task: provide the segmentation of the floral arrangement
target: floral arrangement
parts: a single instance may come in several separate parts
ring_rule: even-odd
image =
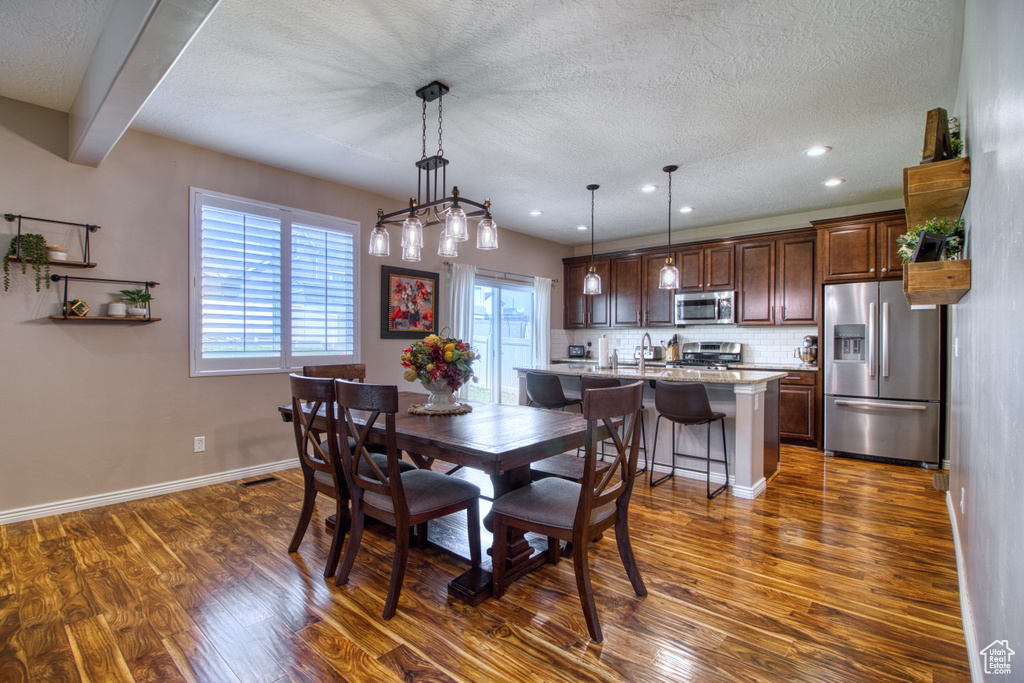
[[[435,334],[430,334],[421,341],[417,341],[403,351],[401,358],[402,364],[405,368],[404,379],[410,382],[418,380],[426,385],[438,381],[445,382],[452,391],[456,391],[471,378],[475,379],[471,366],[476,357],[475,351],[459,339],[441,337]]]
[[[901,257],[904,263],[910,263],[921,236],[925,232],[929,232],[942,235],[947,237],[944,247],[944,254],[946,259],[954,259],[958,257],[962,249],[965,235],[965,225],[963,219],[953,219],[942,217],[935,217],[927,220],[897,237],[897,242],[901,245],[897,252]]]

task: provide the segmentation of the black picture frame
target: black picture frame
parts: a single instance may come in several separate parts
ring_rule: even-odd
[[[439,305],[439,274],[435,272],[421,271],[381,265],[381,339],[420,339],[437,332]]]
[[[931,232],[926,231],[921,233],[919,240],[911,259],[912,263],[925,262],[932,262],[940,260],[942,257],[947,236]]]

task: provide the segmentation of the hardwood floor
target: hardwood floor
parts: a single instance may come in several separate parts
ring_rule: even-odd
[[[954,553],[944,494],[933,489],[929,470],[825,457],[820,452],[784,446],[782,472],[757,501],[735,499],[727,492],[707,502],[703,482],[678,478],[653,489],[638,483],[631,507],[633,546],[650,595],[634,596],[609,533],[591,552],[596,601],[606,640],[599,645],[588,641],[570,561],[546,566],[512,585],[505,597],[473,607],[446,603],[446,583],[469,565],[438,549],[413,550],[397,615],[386,623],[380,617],[387,589],[393,543],[382,526],[368,529],[349,584],[340,588],[320,578],[330,539],[322,526],[330,504],[324,500],[298,553],[285,552],[301,502],[299,470],[279,472],[280,480],[247,488],[226,484],[0,527],[0,681],[479,681],[968,681],[969,673],[961,622]],[[464,529],[437,527],[432,537],[464,538]]]

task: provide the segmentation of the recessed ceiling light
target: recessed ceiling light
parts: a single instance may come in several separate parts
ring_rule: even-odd
[[[831,147],[827,146],[819,146],[821,145],[808,148],[804,153],[808,156],[814,157],[823,155],[831,151]]]
[[[533,210],[528,213],[532,216],[537,216],[542,215],[543,212],[539,210]]]
[[[841,184],[846,181],[844,179],[836,178],[831,178],[823,182],[824,186],[832,187],[837,186]]]
[[[577,225],[577,230],[584,231],[588,229],[588,226],[586,225],[579,225],[578,227]]]
[[[678,210],[682,213],[689,213],[693,211],[695,207],[689,206],[683,206]]]
[[[655,191],[658,187],[657,185],[649,184],[642,187],[641,186],[641,191],[648,193]]]

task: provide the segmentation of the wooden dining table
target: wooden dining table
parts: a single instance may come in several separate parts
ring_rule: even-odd
[[[411,404],[425,402],[426,394],[399,391],[399,408],[396,418],[397,447],[408,454],[418,467],[428,468],[437,460],[482,470],[490,476],[495,498],[531,482],[530,463],[583,446],[586,439],[586,420],[578,413],[548,410],[524,406],[466,401],[473,408],[472,412],[459,415],[418,415],[407,412]],[[521,531],[512,530],[509,540],[507,576],[511,582],[545,563],[546,554],[534,550]],[[474,605],[491,596],[491,572],[478,568],[467,571],[449,583],[449,596]],[[375,443],[384,443],[384,421],[380,418],[368,438]],[[292,406],[279,406],[283,420],[291,421]],[[484,526],[491,530],[489,516],[484,519]]]

